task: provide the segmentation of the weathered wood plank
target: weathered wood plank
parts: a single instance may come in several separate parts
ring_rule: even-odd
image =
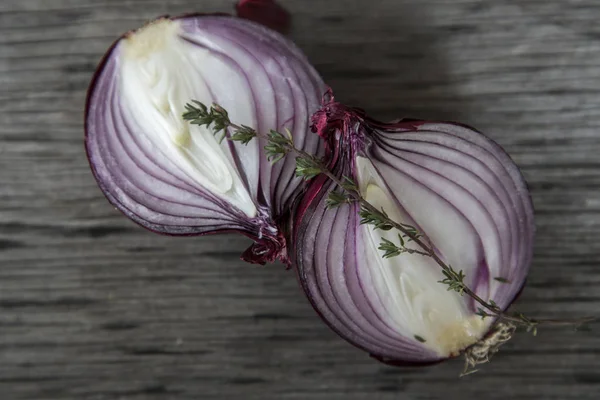
[[[542,331],[537,338],[522,336],[512,342],[482,373],[457,382],[458,361],[423,369],[396,369],[378,364],[340,340],[321,323],[303,297],[292,273],[277,266],[255,268],[237,260],[247,240],[235,237],[171,238],[149,234],[119,215],[103,198],[89,171],[82,144],[82,110],[87,84],[103,52],[119,34],[159,15],[198,11],[228,11],[231,2],[134,0],[3,0],[0,4],[0,388],[1,399],[205,399],[216,398],[271,399],[430,399],[434,398],[539,399],[596,399],[600,393],[600,339],[595,332]],[[396,0],[350,1],[280,0],[295,16],[292,34],[342,100],[366,108],[379,118],[417,117],[460,120],[478,127],[504,146],[522,167],[531,187],[537,213],[536,255],[528,286],[519,303],[525,312],[554,316],[597,313],[600,308],[600,114],[600,25],[600,5],[597,1],[529,0],[476,1]]]

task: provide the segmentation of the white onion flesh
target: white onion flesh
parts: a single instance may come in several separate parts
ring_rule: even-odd
[[[390,258],[382,258],[383,252],[378,248],[383,238],[399,244],[397,231],[374,230],[372,226],[361,225],[360,233],[365,243],[366,257],[366,270],[375,286],[375,290],[386,309],[387,323],[393,326],[406,337],[419,337],[425,340],[425,346],[442,357],[454,354],[481,337],[491,323],[472,314],[467,303],[468,297],[462,297],[456,292],[444,290],[439,283],[444,277],[440,268],[432,258],[417,254],[404,254]],[[390,189],[402,195],[392,196],[385,182],[367,158],[357,156],[357,181],[363,198],[378,209],[384,209],[391,219],[397,222],[413,225],[415,219],[419,221],[419,226],[433,242],[443,244],[440,252],[447,255],[449,264],[467,266],[463,270],[468,277],[476,274],[474,270],[481,255],[477,254],[479,247],[478,239],[466,222],[439,202],[439,198],[429,195],[405,177],[396,176]],[[415,243],[408,242],[406,247],[421,250]],[[401,201],[402,209],[398,208],[393,199]]]
[[[183,33],[180,21],[164,19],[151,24],[128,36],[121,44],[123,54],[120,65],[119,84],[124,107],[132,120],[138,121],[140,131],[187,175],[200,185],[244,212],[249,218],[257,215],[256,207],[235,168],[230,150],[225,146],[221,146],[217,138],[209,128],[190,124],[181,117],[186,103],[193,99],[210,105],[214,99],[205,82],[228,81],[236,95],[221,100],[223,106],[233,110],[231,117],[245,125],[256,125],[252,108],[252,95],[245,80],[229,66],[213,56],[208,49],[193,45],[185,39],[203,41],[202,34]],[[256,180],[257,170],[248,170],[249,180]],[[256,148],[250,148],[247,153],[256,152]]]

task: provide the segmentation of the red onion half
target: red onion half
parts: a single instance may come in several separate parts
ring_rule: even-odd
[[[388,124],[373,120],[359,110],[348,108],[330,99],[313,117],[313,128],[327,143],[331,168],[338,177],[347,176],[355,181],[363,198],[378,208],[383,208],[394,221],[415,226],[444,262],[465,273],[465,283],[485,301],[494,300],[502,310],[507,308],[523,286],[532,256],[534,228],[532,204],[526,184],[517,166],[500,147],[482,134],[466,126],[452,123],[406,120]],[[397,230],[374,230],[371,225],[360,225],[359,204],[353,203],[330,209],[325,205],[328,195],[335,185],[323,175],[313,181],[297,211],[292,258],[303,287],[313,306],[331,328],[348,341],[387,363],[430,363],[456,355],[485,335],[493,321],[476,315],[477,307],[471,298],[446,289],[439,281],[445,279],[440,268],[431,257],[407,253],[386,260],[378,248],[382,238],[398,242]],[[406,247],[418,249],[413,241]]]
[[[290,158],[273,165],[264,157],[264,140],[254,140],[246,146],[226,140],[220,142],[210,129],[189,124],[181,118],[186,103],[194,99],[206,104],[217,103],[227,109],[232,120],[260,131],[289,128],[297,146],[313,154],[321,152],[319,138],[309,133],[310,116],[318,109],[326,86],[302,53],[293,43],[276,32],[254,22],[222,15],[194,15],[177,18],[162,18],[125,35],[113,44],[101,63],[89,90],[86,111],[86,148],[91,166],[100,188],[112,204],[130,218],[144,227],[160,233],[176,235],[195,235],[237,230],[257,241],[243,256],[247,261],[260,263],[286,257],[285,242],[279,224],[289,212],[301,189],[302,181],[294,176],[294,160]]]

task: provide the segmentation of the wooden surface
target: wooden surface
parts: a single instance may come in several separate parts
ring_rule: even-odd
[[[598,331],[575,333],[565,329],[542,330],[536,339],[523,334],[508,344],[491,364],[478,374],[457,380],[463,362],[456,360],[427,369],[396,369],[379,364],[335,336],[318,318],[303,296],[292,273],[277,265],[261,268],[243,264],[237,257],[248,243],[239,237],[169,238],[145,232],[110,207],[93,180],[83,150],[82,118],[86,86],[103,52],[119,34],[161,14],[195,11],[229,11],[232,0],[0,0],[0,400],[282,399],[557,399],[598,399],[600,395],[600,340]],[[518,307],[529,314],[549,316],[600,314],[600,24],[600,3],[596,0],[351,0],[281,0],[296,18],[292,35],[343,101],[366,108],[378,117],[390,119],[405,116],[459,120],[478,127],[502,144],[522,167],[531,187],[537,214],[538,232],[533,270]]]

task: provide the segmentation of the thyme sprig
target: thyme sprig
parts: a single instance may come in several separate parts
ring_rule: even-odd
[[[533,319],[519,312],[505,312],[492,300],[486,301],[477,295],[465,282],[466,277],[461,269],[457,271],[442,260],[414,226],[393,221],[383,209],[377,209],[363,197],[357,184],[349,177],[345,176],[340,179],[327,167],[323,160],[296,147],[289,131],[284,134],[272,129],[266,134],[257,131],[250,127],[231,122],[227,111],[217,104],[213,104],[210,108],[200,102],[194,100],[186,105],[183,118],[192,124],[209,127],[215,136],[220,135],[219,140],[229,139],[247,145],[253,138],[260,138],[266,141],[264,148],[268,159],[275,164],[289,154],[294,154],[296,163],[295,175],[308,181],[321,174],[326,176],[340,188],[330,192],[326,201],[327,207],[332,208],[351,203],[359,203],[360,224],[372,225],[376,229],[387,231],[394,229],[399,231],[397,243],[385,238],[381,240],[379,248],[384,259],[406,254],[416,254],[431,257],[442,270],[444,277],[439,283],[447,286],[447,290],[456,292],[462,296],[466,294],[481,306],[475,313],[483,319],[492,317],[497,320],[488,335],[464,351],[465,361],[465,368],[461,376],[476,372],[475,366],[489,361],[492,355],[496,353],[499,347],[511,339],[518,326],[536,335],[538,325],[571,325],[578,328],[597,319],[592,317],[560,320],[552,319]],[[511,283],[504,277],[494,277],[500,283]],[[420,249],[408,247],[407,242],[414,242]]]
[[[343,192],[335,190],[330,192],[327,199],[326,200],[326,206],[331,209],[331,208],[335,208],[340,206],[344,204],[348,204],[353,202],[354,200],[346,196]]]

